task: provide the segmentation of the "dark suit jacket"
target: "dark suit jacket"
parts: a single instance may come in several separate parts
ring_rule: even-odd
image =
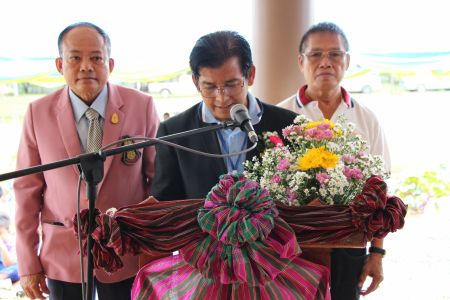
[[[227,173],[227,169],[223,158],[212,158],[195,154],[164,145],[156,145],[155,175],[152,187],[152,195],[159,200],[169,200],[198,199],[205,198],[209,191],[219,180],[220,175]],[[261,105],[263,112],[261,121],[253,127],[258,135],[266,131],[277,131],[281,134],[281,130],[292,123],[297,114],[281,108],[263,103],[257,100]],[[157,136],[159,137],[210,125],[201,121],[198,111],[200,103],[160,124]],[[177,139],[171,141],[180,145],[208,153],[221,153],[220,145],[215,131],[212,131]],[[247,160],[260,153],[258,147],[247,154]]]

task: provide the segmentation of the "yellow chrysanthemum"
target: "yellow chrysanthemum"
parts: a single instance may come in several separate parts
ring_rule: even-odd
[[[315,128],[322,124],[329,124],[329,128],[332,129],[334,128],[334,124],[331,120],[327,119],[323,119],[322,121],[318,121],[310,122],[306,124],[306,129]]]
[[[327,150],[323,147],[309,149],[304,155],[298,159],[298,168],[303,171],[316,168],[325,168],[323,169],[331,168],[335,168],[339,160],[339,156]]]

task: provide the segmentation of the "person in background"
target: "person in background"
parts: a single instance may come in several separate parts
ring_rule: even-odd
[[[109,83],[108,78],[114,67],[114,61],[111,57],[111,41],[106,31],[91,23],[83,22],[70,25],[61,32],[58,39],[59,56],[55,61],[57,70],[64,76],[67,86],[49,95],[30,103],[26,114],[17,157],[17,168],[21,169],[77,156],[83,153],[96,151],[103,145],[107,145],[125,137],[142,136],[154,138],[160,121],[151,97],[138,91]],[[73,230],[73,219],[77,209],[77,194],[80,172],[76,165],[72,165],[18,178],[14,182],[16,201],[17,254],[21,285],[28,298],[44,299],[44,294],[49,294],[50,299],[78,300],[82,298],[81,274],[78,242]],[[98,187],[98,193],[95,205],[102,211],[138,203],[149,195],[154,171],[153,167],[155,152],[153,146],[124,154],[107,157],[104,166],[104,176]],[[125,266],[112,275],[95,269],[94,286],[99,299],[130,299],[132,281],[138,269],[138,257],[126,256],[122,258]],[[81,209],[89,208],[86,196],[86,184],[81,182]],[[40,243],[39,229],[41,225],[43,238]]]
[[[300,70],[304,76],[306,84],[300,87],[295,94],[279,103],[278,106],[285,108],[306,116],[315,121],[326,118],[335,122],[339,116],[344,115],[347,121],[355,124],[355,132],[361,135],[368,143],[370,153],[374,155],[380,155],[384,158],[386,171],[390,172],[390,157],[386,139],[378,120],[374,113],[353,98],[340,84],[350,63],[349,44],[344,32],[336,25],[332,23],[324,22],[313,26],[303,35],[299,47],[298,63]],[[344,300],[359,299],[360,295],[366,295],[376,290],[383,279],[382,259],[385,252],[382,239],[374,239],[371,243],[368,257],[365,249],[333,249],[331,253],[331,293],[334,300]],[[372,277],[372,281],[366,290],[362,290],[363,284],[368,276]]]
[[[193,73],[192,79],[203,100],[187,110],[172,117],[160,125],[157,136],[163,136],[212,125],[219,122],[231,120],[230,111],[231,107],[236,104],[241,104],[248,108],[249,114],[256,133],[260,134],[265,131],[278,131],[292,123],[296,114],[290,111],[267,104],[250,93],[248,89],[254,82],[256,69],[253,63],[251,51],[249,44],[242,36],[235,32],[229,31],[219,31],[203,36],[197,41],[190,54],[190,66]],[[205,198],[209,191],[219,180],[220,175],[234,171],[243,171],[243,162],[258,154],[259,150],[254,149],[246,154],[238,155],[222,159],[207,157],[177,149],[164,145],[156,145],[155,176],[152,188],[153,196],[159,200],[174,200],[198,198]],[[210,153],[229,153],[241,151],[253,145],[248,141],[247,134],[238,128],[207,132],[178,139],[177,143],[190,148]]]
[[[13,230],[11,230],[11,220],[8,213],[4,212],[0,212],[0,280],[10,279],[12,283],[17,282],[19,279],[17,264],[16,250],[15,245],[15,236]]]
[[[15,209],[15,201],[13,196],[12,187],[13,180],[8,180],[8,181],[0,183],[0,204],[3,210],[7,212],[8,212],[10,217],[13,217],[13,213]]]

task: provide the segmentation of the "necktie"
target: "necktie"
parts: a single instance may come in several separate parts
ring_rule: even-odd
[[[102,129],[100,125],[99,116],[98,112],[91,108],[88,108],[85,113],[85,115],[89,121],[89,125],[88,132],[86,152],[94,152],[98,151],[101,147],[102,143]]]

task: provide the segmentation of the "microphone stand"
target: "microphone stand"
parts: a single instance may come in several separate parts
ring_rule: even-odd
[[[240,125],[232,121],[221,123],[173,134],[147,141],[130,144],[103,151],[82,154],[76,157],[36,166],[2,174],[0,174],[0,181],[16,178],[53,169],[75,164],[78,164],[83,174],[83,178],[86,182],[87,192],[87,198],[89,202],[87,249],[87,285],[85,299],[91,300],[93,293],[93,257],[92,253],[93,239],[91,235],[94,228],[94,215],[95,203],[97,195],[97,186],[102,181],[104,174],[104,162],[108,156],[143,148],[157,144],[159,140],[167,141],[201,133],[221,129],[239,127]]]

